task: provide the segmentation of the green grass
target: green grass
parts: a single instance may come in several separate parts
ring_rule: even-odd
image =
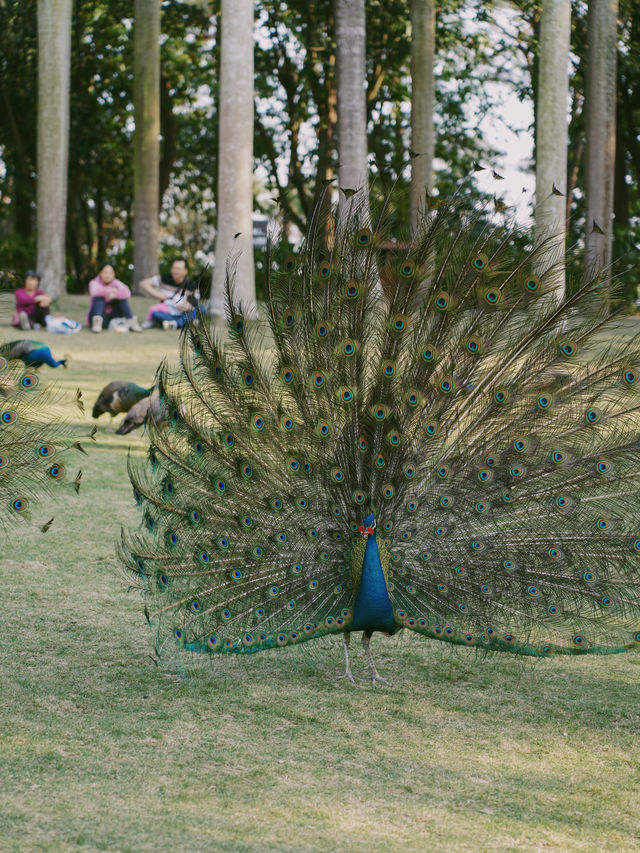
[[[640,851],[639,789],[640,655],[525,661],[410,639],[373,637],[377,666],[395,687],[373,686],[361,677],[355,687],[336,677],[344,668],[340,643],[327,643],[310,656],[301,648],[225,661],[196,660],[189,679],[177,681],[151,662],[152,643],[138,594],[127,591],[114,555],[120,526],[137,519],[126,474],[126,451],[145,452],[141,433],[119,438],[103,415],[90,456],[82,459],[83,485],[79,498],[68,489],[55,505],[42,504],[33,522],[56,517],[45,536],[34,522],[11,530],[0,571],[0,849],[10,851],[386,851]],[[70,353],[71,369],[46,372],[72,394],[79,385],[89,408],[101,387],[115,377],[150,383],[159,358],[175,352],[176,334],[157,331],[140,336],[90,335],[48,337],[55,353]],[[70,298],[60,307],[80,318],[80,300]],[[355,675],[364,675],[364,655],[355,643]],[[89,417],[76,428],[87,431]]]

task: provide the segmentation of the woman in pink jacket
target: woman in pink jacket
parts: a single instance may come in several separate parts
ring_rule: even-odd
[[[113,266],[106,262],[100,269],[98,276],[89,282],[89,293],[91,297],[89,312],[90,327],[92,332],[98,333],[113,319],[122,319],[121,323],[114,326],[114,331],[124,331],[141,332],[142,330],[129,305],[130,289],[123,282],[116,278]]]
[[[45,326],[50,307],[51,299],[44,291],[38,288],[40,276],[35,270],[28,270],[25,277],[24,287],[15,290],[16,311],[12,319],[12,325],[17,326],[26,331],[38,325],[38,329]]]

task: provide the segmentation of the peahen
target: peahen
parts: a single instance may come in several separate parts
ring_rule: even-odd
[[[69,406],[62,395],[54,388],[49,387],[32,371],[25,370],[23,365],[0,357],[0,527],[6,532],[11,523],[19,518],[31,518],[34,503],[44,494],[69,486],[79,491],[81,471],[72,475],[68,468],[76,451],[85,452],[76,429],[68,421]],[[82,394],[78,389],[75,395],[75,404],[83,412]],[[45,533],[51,525],[52,519],[41,528]]]
[[[22,339],[5,343],[0,345],[0,355],[8,360],[18,360],[22,361],[24,365],[37,369],[46,364],[50,367],[55,368],[61,366],[68,368],[68,359],[64,358],[59,360],[54,357],[49,347],[45,344],[38,341],[26,339]]]
[[[227,286],[229,342],[225,345],[202,320],[184,331],[179,369],[163,367],[160,378],[168,413],[168,423],[151,423],[148,464],[131,464],[130,472],[143,528],[123,534],[123,557],[145,594],[159,657],[176,648],[193,652],[248,653],[300,644],[334,633],[343,637],[350,680],[349,633],[361,630],[373,681],[381,680],[368,647],[373,631],[392,634],[403,628],[428,638],[458,645],[535,656],[619,652],[640,646],[640,443],[640,340],[626,340],[610,318],[611,285],[605,275],[574,283],[562,297],[554,284],[562,259],[551,240],[533,247],[527,237],[457,197],[426,212],[414,236],[393,244],[393,198],[368,215],[355,197],[345,202],[339,216],[317,207],[301,250],[290,256],[282,244],[269,247],[266,260],[266,321],[252,321]]]
[[[93,406],[92,417],[97,420],[103,412],[113,416],[117,414],[128,412],[134,405],[151,394],[153,390],[153,386],[145,389],[133,382],[122,380],[114,380],[106,385],[102,390]]]
[[[161,419],[164,411],[160,397],[157,395],[150,397],[145,397],[130,408],[116,431],[116,434],[123,435],[128,434],[134,430],[146,425],[150,418],[157,420]]]

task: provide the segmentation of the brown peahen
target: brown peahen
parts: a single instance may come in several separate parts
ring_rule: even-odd
[[[134,430],[146,425],[150,419],[160,420],[164,415],[163,406],[159,396],[155,395],[150,397],[145,397],[130,408],[116,431],[116,434],[123,435],[128,434]]]
[[[130,474],[143,519],[142,528],[124,535],[123,555],[144,593],[159,657],[176,648],[192,652],[246,654],[305,643],[332,633],[343,637],[348,662],[349,633],[361,630],[373,680],[380,680],[369,651],[371,633],[410,630],[430,639],[464,646],[534,656],[612,653],[640,647],[640,529],[638,519],[640,480],[640,341],[622,337],[610,317],[611,282],[603,274],[571,284],[564,296],[557,291],[558,251],[494,221],[494,215],[455,198],[426,212],[414,236],[394,245],[390,198],[369,216],[354,196],[336,216],[321,204],[315,211],[302,250],[288,257],[284,245],[271,245],[266,258],[266,321],[251,320],[228,283],[228,342],[226,346],[203,320],[185,328],[179,369],[162,368],[160,380],[169,421],[149,424],[151,443],[147,464],[132,464]]]
[[[118,414],[128,412],[135,404],[149,396],[153,392],[153,387],[143,388],[135,383],[124,380],[114,380],[107,384],[100,393],[93,406],[92,417],[97,420],[103,413],[109,413],[112,417]]]

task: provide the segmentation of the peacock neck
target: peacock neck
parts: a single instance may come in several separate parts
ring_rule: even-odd
[[[362,571],[354,605],[354,616],[350,626],[351,630],[378,631],[392,631],[394,623],[393,613],[389,599],[386,582],[383,571],[375,533],[368,535],[362,567]]]

